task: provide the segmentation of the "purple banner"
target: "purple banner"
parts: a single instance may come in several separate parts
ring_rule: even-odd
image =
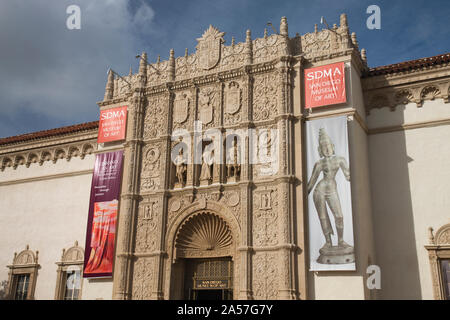
[[[119,201],[122,173],[123,151],[116,151],[96,155],[94,170],[91,187],[90,201],[86,237],[85,253],[83,277],[87,278],[100,277],[111,277],[113,269],[116,227],[118,213]]]

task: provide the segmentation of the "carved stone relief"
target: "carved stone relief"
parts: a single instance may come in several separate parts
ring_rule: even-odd
[[[190,113],[193,108],[192,104],[192,100],[188,92],[180,92],[175,94],[175,98],[173,102],[173,130],[181,128],[185,128],[186,129],[192,127],[192,121],[190,121]]]
[[[395,86],[391,86],[385,89],[366,90],[365,99],[366,113],[369,114],[372,109],[378,109],[386,107],[390,108],[394,112],[397,105],[405,105],[409,103],[416,103],[416,107],[421,107],[426,100],[434,100],[439,98],[443,99],[445,103],[448,103],[448,95],[444,93],[450,89],[450,82],[429,83],[428,81],[424,81],[423,83],[418,85],[417,84],[407,85],[409,87],[395,88]]]
[[[161,210],[159,201],[155,199],[152,199],[140,204],[139,210],[137,226],[136,237],[136,251],[146,253],[156,250],[157,240],[158,235],[157,234],[158,224],[160,220]]]
[[[277,115],[279,98],[279,83],[277,74],[274,72],[254,76],[255,77],[254,81],[253,96],[253,120],[258,121],[265,120],[274,118]]]
[[[241,108],[243,101],[243,91],[239,83],[235,81],[231,81],[225,85],[224,92],[224,124],[229,125],[238,124],[242,119],[241,112]],[[246,103],[246,101],[243,102]]]
[[[198,102],[197,119],[201,121],[205,129],[206,128],[216,127],[219,125],[220,117],[220,92],[216,88],[212,86],[208,86],[200,89],[199,93]]]
[[[278,217],[279,211],[278,202],[277,189],[267,188],[259,188],[254,192],[253,203],[253,244],[260,247],[277,245],[279,243],[278,230]]]
[[[153,288],[154,266],[154,258],[138,258],[136,262],[134,263],[133,282],[132,296],[133,300],[146,300],[150,299]]]
[[[259,299],[263,300],[270,299],[276,299],[278,294],[278,278],[279,274],[278,261],[278,253],[274,252],[256,252],[253,258],[253,291],[254,299],[258,300]]]
[[[141,177],[141,192],[152,191],[161,188],[161,155],[162,147],[161,143],[157,143],[145,148],[144,147],[143,157],[144,155],[143,161]]]
[[[253,173],[254,179],[270,178],[275,176],[278,172],[279,168],[280,147],[278,132],[277,134],[276,126],[271,126],[266,128],[256,130],[256,140],[257,138],[256,147],[255,163],[253,166]]]
[[[167,127],[168,101],[168,97],[165,95],[159,95],[150,97],[145,111],[144,128],[144,139],[150,139],[155,138],[167,133]]]

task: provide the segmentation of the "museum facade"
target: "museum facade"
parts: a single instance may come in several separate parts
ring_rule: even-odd
[[[350,33],[346,15],[342,14],[338,26],[290,37],[286,18],[281,18],[279,32],[254,39],[248,29],[245,42],[225,44],[223,33],[211,25],[197,41],[196,52],[177,57],[171,49],[168,60],[149,63],[146,53],[142,53],[138,72],[121,77],[109,72],[103,101],[98,103],[101,113],[127,107],[124,139],[99,142],[99,121],[0,139],[0,277],[5,297],[12,299],[428,299],[449,299],[450,267],[449,161],[450,153],[450,53],[369,69],[365,49],[360,50],[355,33]],[[111,276],[85,277],[87,245],[94,246],[87,224],[94,170],[100,154],[123,152],[117,225],[108,229],[115,235],[113,252],[101,254],[113,257]],[[344,142],[321,122],[315,148],[308,141],[307,125],[339,118],[345,129],[345,151],[339,148]],[[307,158],[308,152],[317,156],[317,188]],[[320,258],[312,255],[314,238],[320,242]],[[348,195],[339,187],[341,179],[347,183]],[[323,92],[308,84],[310,80],[323,87]],[[331,97],[333,103],[322,103]]]

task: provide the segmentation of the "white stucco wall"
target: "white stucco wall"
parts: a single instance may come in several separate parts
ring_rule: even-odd
[[[352,198],[353,218],[353,226],[355,246],[356,271],[309,272],[310,298],[319,300],[340,299],[350,299],[354,300],[369,299],[373,296],[366,287],[367,276],[366,271],[368,265],[375,260],[375,250],[373,232],[369,171],[368,138],[366,133],[354,117],[348,124]],[[351,75],[347,74],[346,79],[347,83],[346,87],[348,102],[344,107],[350,107],[355,108],[361,118],[365,119],[365,111],[360,78],[356,68],[352,64]]]
[[[436,230],[443,225],[450,222],[450,142],[450,124],[369,135],[372,197],[377,260],[381,268],[382,281],[380,295],[381,299],[433,299],[431,274],[427,250],[423,247],[428,243],[427,227],[432,227]],[[371,111],[368,121],[369,127],[373,129],[383,127],[446,119],[450,119],[450,104],[444,104],[442,98],[434,101],[425,101],[423,107],[419,108],[413,103],[403,106],[398,106],[394,112],[386,108]]]
[[[38,272],[35,295],[35,299],[54,299],[56,285],[57,267],[55,263],[61,259],[62,249],[72,247],[77,240],[84,249],[92,172],[95,156],[87,155],[84,160],[74,156],[70,161],[58,160],[55,164],[50,161],[44,162],[42,166],[32,163],[28,169],[25,165],[19,165],[17,169],[7,168],[0,174],[0,281],[8,279],[8,270],[7,265],[12,264],[14,253],[24,250],[27,243],[33,251],[39,250],[39,263],[41,267]],[[94,282],[83,279],[82,295],[83,299],[111,299],[112,293],[112,280],[105,280]],[[64,174],[76,174],[72,176],[60,176]],[[22,180],[32,178],[30,181]]]

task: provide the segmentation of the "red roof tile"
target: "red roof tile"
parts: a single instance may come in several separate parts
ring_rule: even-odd
[[[421,68],[426,67],[448,63],[450,62],[450,53],[445,53],[447,54],[443,54],[431,57],[424,58],[402,62],[379,67],[371,68],[364,74],[364,77],[367,77],[381,75],[395,73],[399,72],[412,70]]]
[[[5,145],[20,142],[39,139],[67,134],[73,133],[86,130],[92,130],[98,128],[98,121],[89,122],[75,125],[74,125],[36,132],[20,135],[3,138],[0,139],[0,145]]]

